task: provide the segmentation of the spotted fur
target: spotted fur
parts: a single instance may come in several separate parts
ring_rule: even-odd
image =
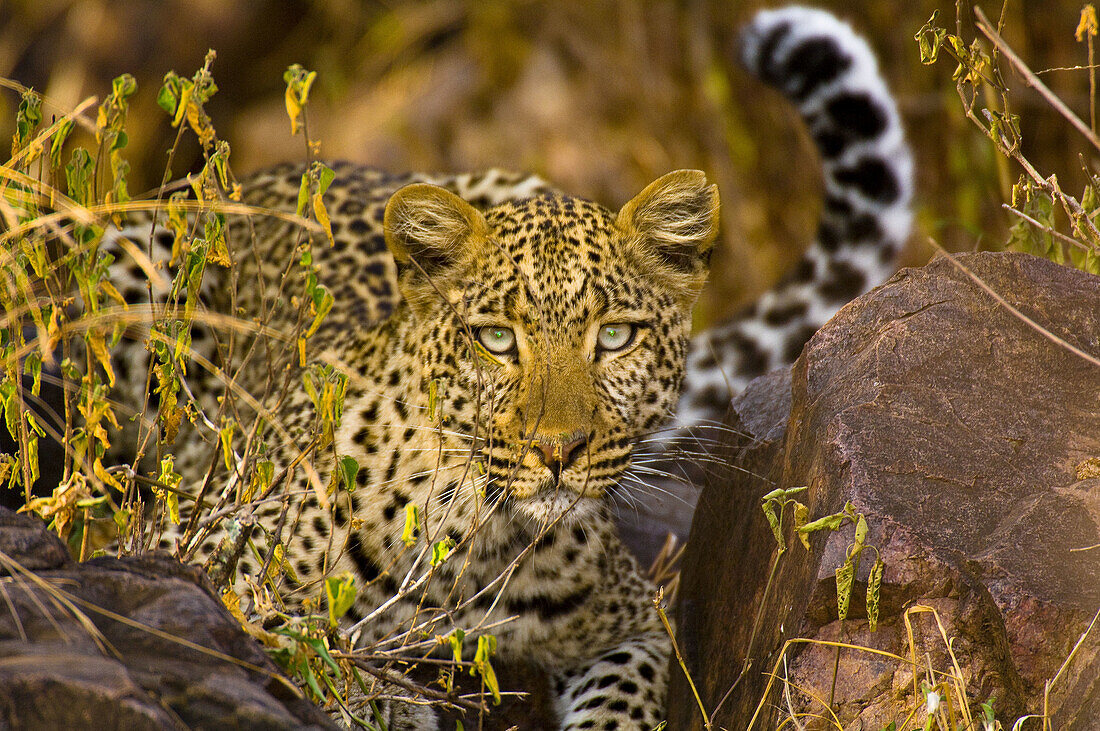
[[[745,34],[744,55],[749,68],[785,91],[799,106],[826,158],[826,211],[817,240],[795,272],[742,318],[690,341],[690,312],[703,281],[717,225],[718,194],[699,172],[681,171],[662,177],[617,211],[553,191],[538,178],[500,173],[455,176],[395,175],[338,162],[328,198],[334,245],[315,235],[311,257],[338,304],[309,341],[310,351],[348,377],[344,412],[332,444],[311,456],[316,475],[294,468],[277,495],[254,506],[261,554],[274,533],[298,576],[283,592],[291,600],[315,594],[322,578],[346,571],[356,576],[361,590],[348,616],[359,643],[393,646],[461,628],[471,635],[492,631],[505,658],[537,663],[551,674],[560,724],[565,729],[652,729],[662,718],[670,646],[651,604],[653,589],[619,539],[611,499],[634,468],[636,444],[660,429],[675,409],[687,364],[687,393],[679,407],[683,427],[714,417],[745,378],[792,359],[810,333],[848,299],[884,277],[908,226],[909,165],[897,118],[865,45],[844,25],[817,11],[791,9],[760,14]],[[231,232],[237,287],[212,270],[205,292],[208,308],[258,317],[268,333],[290,333],[302,314],[293,299],[303,232],[280,217],[236,221]],[[308,450],[315,417],[294,349],[271,335],[224,365],[242,391],[261,395],[275,373],[292,387],[266,396],[281,428],[270,435],[267,454],[282,470]],[[294,211],[303,169],[288,165],[260,174],[245,184],[247,203],[267,209]],[[180,469],[193,480],[202,476],[214,446],[196,433],[181,454]],[[359,465],[355,488],[323,496],[338,455],[352,455]],[[390,727],[431,729],[434,720],[409,710],[390,710]],[[422,535],[409,547],[401,540],[407,507],[420,510]],[[214,553],[220,534],[208,531],[187,554],[196,561]],[[454,543],[449,559],[431,569],[429,547],[440,540]],[[260,569],[250,554],[236,566],[243,577]],[[120,233],[138,239],[148,236],[147,224]],[[142,297],[135,273],[127,296]],[[216,347],[199,348],[217,363]],[[221,386],[207,378],[209,395]]]

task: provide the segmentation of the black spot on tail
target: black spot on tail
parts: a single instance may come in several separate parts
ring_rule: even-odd
[[[749,378],[757,376],[765,372],[768,368],[768,356],[753,339],[739,332],[731,335],[730,341],[740,355],[740,362],[737,372]]]
[[[853,138],[870,139],[883,133],[887,125],[887,117],[868,93],[845,92],[832,99],[826,104],[825,111],[834,127],[848,132]]]
[[[829,300],[839,302],[845,302],[859,295],[862,291],[866,283],[866,275],[856,267],[844,261],[830,261],[828,267],[827,274],[819,289],[820,295]]]
[[[778,70],[774,64],[774,56],[779,43],[790,33],[791,27],[789,23],[780,23],[766,35],[761,43],[757,57],[748,61],[752,70],[763,80],[774,85],[779,83],[783,79],[779,75]]]
[[[871,140],[885,132],[888,125],[888,118],[886,114],[870,95],[864,92],[844,92],[829,101],[822,110],[807,119],[812,129],[812,135],[821,154],[825,159],[837,159],[852,143]]]
[[[763,313],[763,318],[765,323],[771,326],[783,326],[798,318],[802,317],[806,313],[808,306],[806,302],[793,302],[785,305],[777,305],[770,308]]]
[[[886,236],[874,215],[867,214],[859,214],[844,218],[824,221],[820,224],[818,232],[818,241],[825,252],[834,253],[841,247],[864,244],[875,246],[880,245]]]
[[[850,68],[852,61],[841,49],[833,39],[817,37],[806,40],[792,50],[776,71],[781,87],[796,102],[804,101],[822,86],[835,80]]]
[[[700,407],[704,407],[716,411],[728,409],[731,396],[728,389],[721,387],[712,385],[705,388],[696,395],[693,405]]]
[[[839,169],[835,172],[834,177],[839,184],[854,188],[867,199],[888,205],[898,200],[901,192],[899,183],[894,174],[882,160],[871,158],[864,158],[853,166]]]
[[[813,262],[803,257],[784,277],[782,281],[784,285],[790,284],[811,282],[815,277],[815,268]]]

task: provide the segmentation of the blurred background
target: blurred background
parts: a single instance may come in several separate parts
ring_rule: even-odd
[[[656,177],[674,168],[702,168],[720,187],[723,200],[723,238],[712,281],[699,309],[699,325],[731,313],[773,282],[808,243],[816,223],[820,195],[816,155],[790,106],[732,62],[736,30],[757,8],[778,3],[695,0],[636,2],[628,0],[436,0],[361,2],[353,0],[0,0],[0,75],[38,89],[58,108],[70,109],[92,94],[103,99],[112,78],[127,71],[139,80],[128,123],[132,195],[159,184],[175,132],[154,99],[167,70],[191,77],[209,48],[218,51],[212,71],[220,90],[207,106],[218,133],[232,145],[232,163],[239,176],[270,163],[305,158],[303,139],[291,136],[283,100],[283,70],[295,61],[319,73],[308,110],[309,134],[321,142],[321,157],[350,159],[399,170],[462,171],[495,166],[537,172],[567,191],[617,207]],[[999,207],[1019,171],[997,162],[990,143],[964,118],[951,76],[955,63],[946,57],[933,67],[921,66],[914,35],[937,8],[941,25],[955,30],[956,4],[947,0],[847,0],[814,3],[834,10],[870,39],[897,96],[918,161],[918,226],[905,263],[918,264],[929,258],[928,236],[951,250],[999,247],[1012,220]],[[1007,0],[1004,36],[1035,70],[1085,65],[1088,49],[1073,37],[1083,3],[1076,0]],[[1076,194],[1083,183],[1079,156],[1085,149],[1066,124],[1018,79],[1010,78],[1016,112],[1021,114],[1025,154],[1045,174],[1056,173],[1067,192]],[[1088,120],[1089,72],[1052,70],[1041,76],[1079,115]],[[173,160],[173,178],[199,168],[199,147],[189,136]],[[9,135],[20,95],[0,88],[0,125]],[[1002,2],[981,2],[989,18],[1001,15]],[[963,37],[975,35],[964,17]]]

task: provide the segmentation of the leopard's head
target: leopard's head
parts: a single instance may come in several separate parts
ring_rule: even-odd
[[[448,427],[474,439],[480,466],[489,477],[488,492],[528,517],[541,521],[590,515],[629,465],[634,439],[666,422],[679,395],[692,307],[704,282],[718,223],[719,194],[700,171],[677,171],[659,178],[616,213],[596,204],[571,197],[548,195],[503,204],[482,212],[442,188],[418,183],[399,190],[391,199],[385,213],[386,242],[399,266],[401,292],[415,321],[405,336],[424,366],[423,394],[434,393]]]

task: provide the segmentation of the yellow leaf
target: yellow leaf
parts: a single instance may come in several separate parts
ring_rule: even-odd
[[[93,472],[98,479],[122,493],[123,486],[110,474],[104,468],[99,458],[96,458],[93,462]]]
[[[1079,42],[1083,41],[1086,36],[1096,36],[1100,29],[1095,8],[1092,4],[1086,4],[1081,11],[1079,23],[1075,31],[1075,39]]]
[[[170,521],[177,526],[180,524],[180,517],[178,495],[173,492],[168,492],[165,499],[168,508]]]
[[[281,543],[276,545],[274,553],[274,558],[278,563],[280,570],[292,581],[299,584],[299,580],[295,571],[285,554],[284,546]]]
[[[313,210],[317,221],[322,226],[331,247],[335,245],[329,217],[323,201],[323,196],[319,193],[312,195]]]
[[[161,421],[164,429],[165,442],[169,444],[173,443],[178,433],[179,429],[184,413],[183,409],[174,407],[163,413]]]
[[[221,595],[222,602],[233,617],[242,625],[246,624],[247,620],[240,607],[240,596],[231,588],[226,588]]]
[[[61,330],[60,317],[62,308],[56,306],[51,309],[50,317],[46,331],[47,337],[42,343],[42,350],[43,360],[48,363],[53,362],[53,354],[56,346],[60,340],[61,334]]]
[[[419,512],[416,504],[411,502],[405,505],[406,512],[404,527],[401,539],[406,546],[411,546],[416,543],[419,530]]]
[[[191,102],[191,98],[194,87],[193,83],[184,79],[181,84],[180,97],[176,110],[176,114],[172,123],[172,127],[178,127],[181,123]]]
[[[285,102],[287,113],[290,119],[292,135],[296,135],[300,128],[300,118],[302,107],[292,86],[288,84],[285,94]]]
[[[214,131],[207,116],[199,103],[192,98],[188,102],[186,106],[186,113],[188,121],[190,125],[204,147],[208,147],[212,143],[214,136]]]
[[[228,268],[232,265],[229,257],[227,243],[223,234],[212,241],[206,257],[207,261],[216,265]]]
[[[103,280],[99,283],[101,287],[110,298],[120,304],[124,309],[128,310],[128,305],[125,299],[109,280]]]
[[[228,471],[232,471],[233,467],[232,439],[235,428],[235,423],[229,423],[218,432],[223,454],[225,466]]]
[[[86,340],[96,359],[100,364],[107,375],[109,383],[112,387],[115,385],[115,376],[110,361],[110,357],[105,344],[103,335],[95,332],[89,332]]]

